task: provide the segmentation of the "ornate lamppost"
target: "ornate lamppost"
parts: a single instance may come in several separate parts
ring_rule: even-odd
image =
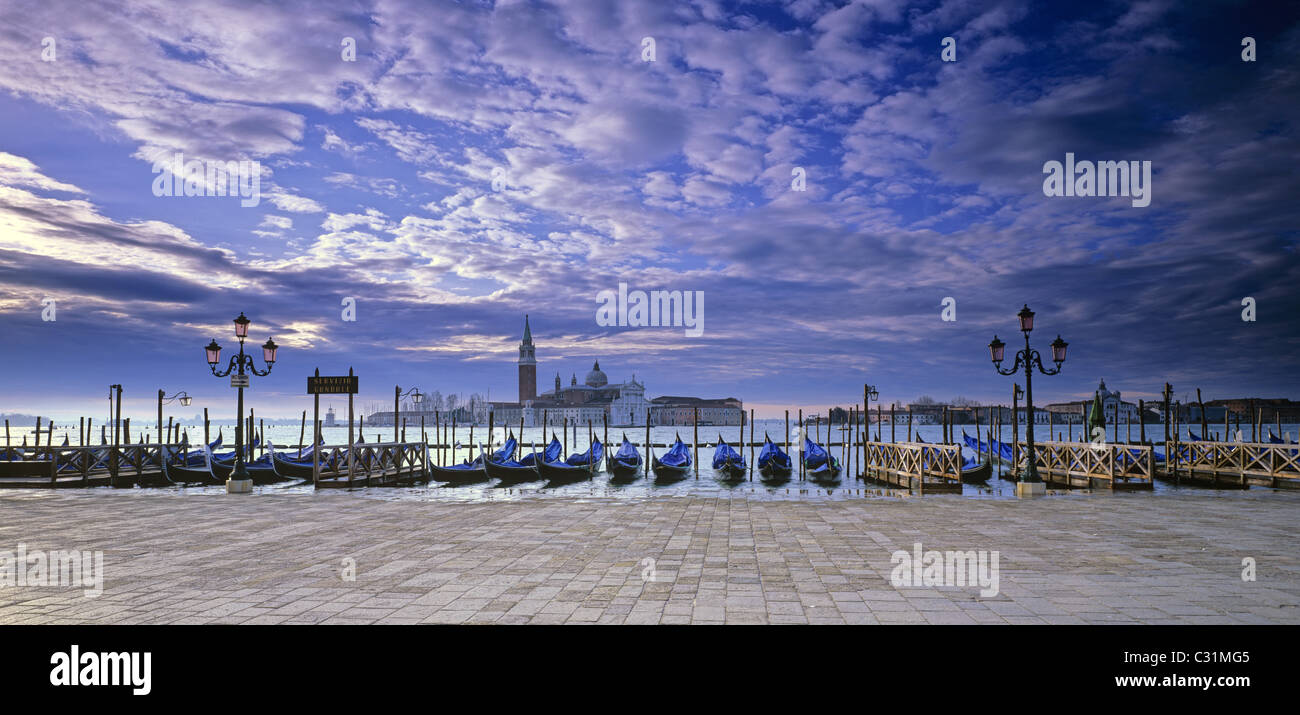
[[[1032,374],[1035,367],[1045,376],[1058,374],[1065,359],[1067,344],[1059,335],[1050,345],[1055,368],[1044,368],[1039,353],[1030,347],[1029,336],[1034,326],[1034,312],[1029,309],[1026,304],[1018,314],[1019,326],[1025,338],[1025,348],[1017,352],[1014,366],[1005,370],[1000,366],[1004,358],[1006,344],[995,337],[988,347],[996,370],[1003,375],[1013,375],[1023,367],[1026,381],[1025,391],[1026,409],[1026,450],[1027,462],[1017,486],[1017,493],[1041,493],[1045,491],[1036,467],[1034,437],[1034,423],[1032,397]],[[1021,487],[1026,484],[1034,484],[1038,487]]]
[[[270,338],[262,347],[266,369],[260,372],[255,366],[253,356],[244,353],[244,344],[251,321],[242,313],[233,321],[235,325],[235,334],[239,342],[240,349],[238,354],[231,357],[228,367],[224,372],[218,372],[216,367],[220,360],[221,347],[213,340],[205,349],[212,374],[220,379],[235,373],[231,384],[238,388],[236,434],[235,467],[227,481],[227,493],[251,492],[252,481],[245,467],[243,448],[243,390],[248,384],[247,372],[259,376],[265,376],[269,374],[276,360],[277,345]]]

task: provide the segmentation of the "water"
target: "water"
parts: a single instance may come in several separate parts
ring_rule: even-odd
[[[592,480],[548,488],[540,481],[503,488],[492,482],[451,487],[437,482],[410,488],[374,488],[353,490],[350,494],[370,499],[467,502],[525,501],[558,496],[582,500],[635,500],[681,496],[729,497],[756,500],[795,500],[896,499],[917,498],[906,490],[857,481],[847,475],[857,469],[855,455],[846,464],[846,475],[826,485],[798,479],[797,474],[784,484],[765,484],[757,473],[740,482],[720,481],[710,467],[714,444],[719,434],[734,447],[740,441],[739,427],[700,426],[699,473],[674,484],[659,485],[643,474],[629,484],[612,483],[608,474],[600,473]],[[986,485],[964,484],[961,494],[928,494],[921,498],[1015,498],[1014,483],[1000,479],[998,466]],[[453,464],[477,453],[478,443],[488,448],[486,426],[474,427],[472,451],[469,427],[457,426],[455,438],[461,446],[453,460],[449,452],[441,460],[437,449],[430,449],[435,464]],[[265,435],[275,445],[297,448],[300,426],[266,426]],[[610,450],[616,449],[625,433],[644,455],[645,427],[609,428]],[[522,455],[530,452],[535,441],[539,449],[552,432],[560,438],[560,426],[543,431],[539,428],[525,428],[520,439]],[[780,444],[785,438],[785,420],[757,420],[754,426],[755,440],[762,442],[764,431]],[[689,445],[694,431],[689,427],[652,427],[651,438],[655,444],[671,443],[678,433]],[[1246,492],[1179,486],[1156,480],[1154,493],[1195,490],[1225,495],[1240,495]],[[255,488],[262,494],[295,494],[315,492],[311,485],[291,484]],[[588,433],[585,426],[567,435],[567,454],[582,452],[588,448]],[[393,428],[365,426],[365,442],[390,442],[393,438]],[[915,425],[912,430],[927,442],[939,443],[943,429],[938,425]],[[327,444],[346,444],[348,427],[322,428]],[[1048,494],[1066,498],[1083,498],[1095,494],[1112,494],[1107,491],[1053,489]],[[223,487],[173,488],[147,491],[224,494]],[[61,444],[66,433],[74,444],[78,438],[76,424],[69,431],[56,424],[54,444]],[[21,432],[11,425],[11,440],[20,445],[24,434],[32,445],[35,436],[31,425]],[[202,424],[185,426],[194,445],[202,440]],[[809,425],[807,429],[825,444],[826,426]],[[741,450],[747,462],[752,465],[761,446]],[[407,425],[407,440],[419,441],[419,425]],[[500,425],[493,430],[493,446],[500,446],[505,436]],[[1163,425],[1148,424],[1148,437],[1163,436]],[[224,426],[223,431],[227,448],[234,443],[233,426]],[[790,444],[801,444],[799,428],[791,422]],[[1116,498],[1146,498],[1147,492],[1114,493]],[[907,439],[907,425],[895,427],[898,440]],[[1294,440],[1298,425],[1284,424],[1282,428]],[[838,444],[829,449],[838,460],[845,461]],[[1047,426],[1035,426],[1038,439],[1047,437]],[[431,444],[440,441],[431,427],[425,427]],[[888,441],[890,428],[887,423],[880,428],[881,438]],[[602,427],[593,427],[596,438],[604,440]],[[837,426],[832,429],[836,443],[842,433]],[[137,439],[142,432],[133,424],[132,437]],[[1004,436],[1010,441],[1011,425],[1005,425]],[[744,439],[749,442],[750,429],[746,425]],[[974,435],[974,425],[966,425],[966,431]],[[1077,440],[1080,426],[1074,425],[1074,436]],[[1120,435],[1123,440],[1127,432],[1121,424]],[[519,435],[518,425],[507,429]],[[954,427],[959,439],[962,425]],[[656,455],[666,450],[656,446]]]

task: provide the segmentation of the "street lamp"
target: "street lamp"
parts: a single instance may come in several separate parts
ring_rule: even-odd
[[[869,404],[873,401],[879,401],[879,395],[876,386],[864,384],[864,402],[863,427],[866,439],[870,439]]]
[[[1005,357],[1006,344],[995,336],[989,346],[990,356],[998,373],[1004,375],[1013,375],[1023,367],[1026,380],[1025,392],[1026,406],[1026,446],[1027,464],[1020,476],[1020,483],[1041,483],[1034,456],[1034,424],[1032,398],[1032,373],[1035,366],[1041,374],[1048,376],[1058,374],[1065,359],[1068,345],[1059,335],[1050,345],[1055,368],[1044,368],[1039,352],[1030,348],[1029,335],[1034,326],[1034,312],[1030,310],[1026,304],[1018,314],[1020,327],[1025,339],[1025,348],[1017,352],[1014,366],[1005,370],[1000,366]]]
[[[236,435],[235,466],[227,482],[227,493],[251,491],[251,479],[245,467],[243,447],[243,391],[248,383],[247,372],[259,376],[268,376],[276,360],[278,346],[270,338],[262,347],[266,369],[260,372],[255,366],[253,356],[245,353],[244,344],[251,321],[242,313],[234,319],[235,335],[239,341],[239,353],[231,358],[225,372],[218,372],[216,367],[220,360],[222,348],[213,339],[205,349],[207,361],[214,376],[224,378],[237,370],[238,379],[232,377],[232,385],[238,388]]]
[[[400,400],[404,397],[410,396],[415,404],[421,404],[424,396],[416,387],[404,393],[400,387],[395,385],[394,420],[395,443],[400,442],[399,426],[400,404]]]
[[[182,406],[188,407],[192,403],[192,399],[185,390],[170,396],[166,396],[165,391],[161,389],[158,391],[157,414],[157,427],[160,449],[160,460],[162,457],[162,445],[164,441],[162,424],[163,412],[163,404],[169,404],[175,401],[179,401]]]

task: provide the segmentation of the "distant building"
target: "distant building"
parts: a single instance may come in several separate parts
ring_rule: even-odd
[[[336,414],[334,409],[331,405],[327,411],[323,426],[328,427],[333,427],[337,426],[336,421]]]
[[[1140,420],[1138,406],[1134,403],[1122,400],[1120,391],[1110,391],[1102,378],[1095,393],[1100,396],[1106,421],[1110,424],[1130,422],[1135,423]],[[1056,422],[1081,424],[1086,419],[1094,399],[1083,399],[1075,402],[1053,403],[1046,405],[1042,409],[1052,413],[1051,419]],[[1045,413],[1040,415],[1036,406],[1035,424],[1047,423],[1049,416]],[[1026,423],[1023,406],[1017,416],[1018,423]]]
[[[480,424],[491,418],[495,424],[538,426],[544,422],[551,425],[578,424],[621,426],[644,425],[648,415],[653,424],[690,424],[685,411],[700,408],[700,424],[739,425],[744,406],[739,399],[706,400],[692,397],[666,397],[648,401],[646,386],[633,375],[624,382],[612,383],[596,360],[580,384],[574,372],[567,386],[562,383],[561,374],[556,373],[552,390],[538,394],[536,349],[531,332],[530,318],[527,314],[517,362],[519,400],[515,402],[486,402],[476,405],[470,417]],[[372,418],[383,419],[384,413],[378,413]],[[410,413],[403,412],[401,416],[409,418]],[[392,419],[391,411],[386,418]]]
[[[743,403],[735,398],[706,399],[693,397],[673,396],[662,396],[650,401],[650,417],[652,425],[671,426],[685,426],[694,424],[698,409],[698,425],[734,426],[742,423]]]

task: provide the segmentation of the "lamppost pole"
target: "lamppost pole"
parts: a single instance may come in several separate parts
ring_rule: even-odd
[[[235,465],[227,482],[227,493],[246,492],[251,490],[251,480],[244,463],[243,422],[244,387],[247,382],[247,374],[262,376],[269,375],[276,360],[277,346],[271,338],[262,347],[266,368],[263,372],[256,368],[252,356],[245,353],[244,344],[251,321],[242,313],[234,320],[236,337],[239,341],[240,349],[238,354],[232,357],[226,370],[219,373],[215,367],[220,361],[221,348],[214,339],[205,349],[212,374],[221,379],[234,373],[240,378],[234,381],[238,391],[237,406]]]
[[[1026,380],[1025,392],[1026,408],[1026,444],[1027,466],[1021,481],[1030,482],[1041,482],[1036,466],[1035,453],[1034,419],[1032,395],[1032,361],[1026,358],[1024,367]],[[1025,331],[1025,355],[1033,354],[1036,360],[1038,354],[1032,353],[1029,342],[1029,333]],[[1039,370],[1043,369],[1040,361]]]
[[[400,427],[399,423],[400,415],[400,400],[404,397],[411,396],[414,403],[418,405],[421,403],[424,396],[417,388],[413,388],[404,394],[399,386],[395,386],[394,417],[394,443],[400,443]]]
[[[1034,326],[1034,312],[1025,305],[1018,315],[1021,330],[1025,339],[1025,349],[1018,351],[1013,367],[1004,370],[1001,365],[1004,358],[1006,345],[995,336],[989,347],[991,358],[998,373],[1007,376],[1015,374],[1023,367],[1026,379],[1025,393],[1026,403],[1026,466],[1020,475],[1020,484],[1042,484],[1041,479],[1036,468],[1032,392],[1032,371],[1036,367],[1040,373],[1050,376],[1059,373],[1066,356],[1067,343],[1058,336],[1051,344],[1052,358],[1056,368],[1044,368],[1040,354],[1030,347],[1029,335]],[[1042,488],[1023,488],[1018,485],[1017,492],[1034,493]]]
[[[184,390],[169,397],[166,395],[163,389],[158,390],[157,413],[157,424],[158,440],[160,445],[164,443],[162,423],[163,415],[163,405],[179,399],[182,406],[190,406],[192,399]]]

